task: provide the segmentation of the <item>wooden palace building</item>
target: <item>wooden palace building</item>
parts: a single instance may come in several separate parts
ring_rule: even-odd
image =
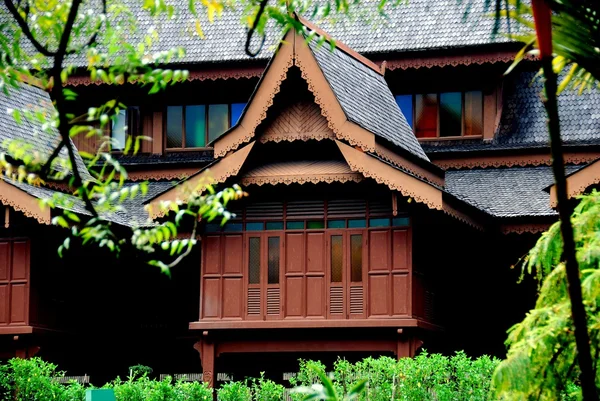
[[[127,156],[115,148],[114,155],[128,169],[130,182],[149,181],[149,193],[124,204],[126,210],[105,217],[120,231],[163,218],[158,205],[165,200],[182,200],[183,189],[210,175],[219,186],[241,185],[250,196],[230,206],[236,216],[224,225],[202,222],[197,249],[168,278],[147,265],[141,255],[124,253],[119,258],[96,248],[76,247],[59,258],[55,249],[67,233],[49,224],[55,212],[40,209],[37,201],[61,189],[48,186],[37,187],[4,179],[0,184],[3,223],[0,228],[0,358],[41,356],[73,374],[88,374],[100,381],[125,373],[130,365],[145,364],[161,374],[203,373],[203,379],[215,385],[226,374],[239,377],[265,370],[274,376],[296,369],[297,358],[318,358],[325,361],[374,355],[412,357],[420,350],[502,355],[506,330],[534,305],[535,285],[518,282],[520,270],[513,267],[557,217],[540,83],[532,79],[539,67],[535,60],[526,60],[513,74],[502,75],[521,45],[492,34],[494,22],[481,2],[464,18],[464,4],[451,0],[414,0],[391,11],[387,23],[376,28],[356,21],[320,28],[298,16],[305,30],[288,32],[282,41],[274,32],[257,58],[243,56],[244,31],[234,14],[208,25],[204,41],[178,29],[190,19],[185,12],[163,22],[159,46],[183,45],[188,50],[181,63],[190,71],[189,80],[154,96],[133,85],[111,88],[80,75],[69,82],[80,94],[82,110],[100,100],[118,96],[128,106],[113,124],[110,135],[122,143],[128,134],[149,136],[139,155]],[[559,97],[571,197],[583,192],[600,182],[600,96],[596,93],[564,93]],[[0,98],[0,109],[53,106],[47,92],[26,84]],[[17,125],[8,114],[0,117],[0,138],[31,140],[40,151],[51,152],[53,144],[36,135],[40,127]],[[78,148],[89,152],[98,146],[93,138],[74,138]],[[75,198],[69,209],[85,218],[89,214]],[[326,40],[324,46],[305,38],[309,31]],[[139,23],[151,23],[140,9]]]

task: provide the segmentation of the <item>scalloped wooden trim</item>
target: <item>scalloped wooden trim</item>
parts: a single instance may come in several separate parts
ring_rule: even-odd
[[[219,160],[203,169],[183,183],[164,192],[149,202],[146,208],[151,218],[154,219],[165,216],[166,211],[161,209],[160,204],[164,201],[178,202],[184,204],[186,201],[179,196],[185,192],[181,186],[194,189],[201,181],[210,177],[210,182],[215,183],[222,183],[230,177],[238,174],[242,166],[246,160],[256,141],[251,142],[251,143]]]
[[[442,211],[448,215],[451,216],[476,229],[479,231],[484,231],[484,227],[480,224],[475,221],[469,216],[444,202],[443,206]]]
[[[392,190],[399,191],[403,196],[413,198],[415,201],[426,204],[430,209],[443,210],[442,191],[430,184],[394,168],[367,154],[336,140],[337,145],[346,161],[352,170],[360,173],[365,177],[374,179],[377,182],[385,185]]]
[[[523,234],[527,233],[536,234],[544,232],[549,229],[552,223],[530,223],[526,224],[505,224],[501,225],[500,229],[503,234],[509,234],[514,233],[519,234]]]
[[[188,81],[205,81],[209,80],[214,81],[221,79],[225,80],[230,79],[250,79],[260,77],[264,71],[264,66],[248,66],[246,67],[224,68],[216,69],[218,68],[193,70],[189,72]],[[99,79],[92,81],[89,76],[70,76],[67,82],[67,85],[72,86],[86,86],[95,85],[97,86],[105,84]]]
[[[567,194],[569,198],[573,198],[583,193],[591,186],[600,183],[600,159],[593,162],[572,174],[567,177]],[[556,188],[554,184],[550,188],[550,206],[554,209],[557,205]]]
[[[488,156],[478,156],[461,158],[441,159],[436,159],[436,153],[431,153],[428,155],[431,161],[438,166],[446,170],[450,169],[477,168],[518,167],[547,165],[551,165],[551,159],[549,153],[536,153],[524,155]],[[565,154],[565,162],[569,164],[582,164],[590,162],[600,158],[600,152],[587,152],[581,153],[571,152]]]
[[[0,203],[21,212],[26,216],[34,219],[42,224],[51,224],[51,212],[50,208],[41,209],[38,198],[35,197],[10,184],[4,179],[0,179]]]
[[[477,65],[501,63],[511,63],[514,59],[517,52],[498,52],[466,55],[426,56],[415,58],[391,60],[386,60],[386,69],[391,70],[402,69],[400,70],[425,68],[444,67],[450,66],[455,67],[461,65]],[[531,60],[537,60],[535,56],[527,55],[524,59]]]
[[[310,183],[314,184],[321,183],[328,183],[339,182],[343,183],[350,182],[360,182],[365,178],[360,174],[319,174],[315,175],[296,175],[282,176],[248,177],[242,178],[241,183],[244,185],[252,185],[252,184],[260,186],[265,185],[271,185],[282,184],[289,185],[294,183],[303,184]]]
[[[156,181],[165,180],[179,180],[186,179],[194,174],[199,171],[199,168],[179,168],[175,169],[149,170],[132,171],[128,171],[127,176],[128,181],[139,181],[152,180]]]

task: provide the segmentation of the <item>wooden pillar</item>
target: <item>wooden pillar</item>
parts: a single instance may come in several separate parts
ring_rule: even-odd
[[[216,354],[216,350],[215,343],[208,337],[208,332],[204,331],[202,338],[198,342],[194,344],[194,348],[199,352],[203,371],[203,381],[208,384],[209,387],[214,387],[214,381],[217,376],[217,372],[215,370]]]
[[[422,345],[423,341],[421,340],[413,334],[411,335],[405,334],[401,328],[398,331],[397,350],[396,355],[398,359],[406,357],[410,357],[411,358],[415,356],[417,351]]]

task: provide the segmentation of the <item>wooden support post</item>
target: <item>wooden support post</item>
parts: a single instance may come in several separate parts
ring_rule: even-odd
[[[208,332],[204,330],[203,336],[198,342],[194,344],[194,348],[199,352],[203,371],[203,381],[208,384],[209,387],[214,387],[214,381],[218,374],[215,371],[216,353],[216,349],[215,344],[208,336]]]
[[[396,354],[398,359],[406,357],[410,357],[411,358],[415,356],[417,351],[422,345],[424,342],[414,335],[410,335],[404,334],[402,329],[398,329],[397,351]]]

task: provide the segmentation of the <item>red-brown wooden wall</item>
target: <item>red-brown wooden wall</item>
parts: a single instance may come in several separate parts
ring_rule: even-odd
[[[25,239],[0,239],[0,326],[12,326],[27,325],[29,322],[29,300],[30,248],[29,241]]]
[[[387,228],[283,231],[257,231],[238,233],[218,233],[205,235],[202,240],[202,274],[200,319],[258,320],[281,319],[333,319],[413,317],[412,305],[411,232],[410,227],[400,228]],[[349,262],[350,254],[349,243],[351,235],[362,235],[362,281],[351,281],[350,276]],[[267,284],[268,249],[267,244],[268,238],[279,238],[279,284]],[[344,267],[341,282],[331,282],[331,243],[334,236],[342,240]],[[249,252],[250,240],[260,238],[260,284],[249,284]]]

